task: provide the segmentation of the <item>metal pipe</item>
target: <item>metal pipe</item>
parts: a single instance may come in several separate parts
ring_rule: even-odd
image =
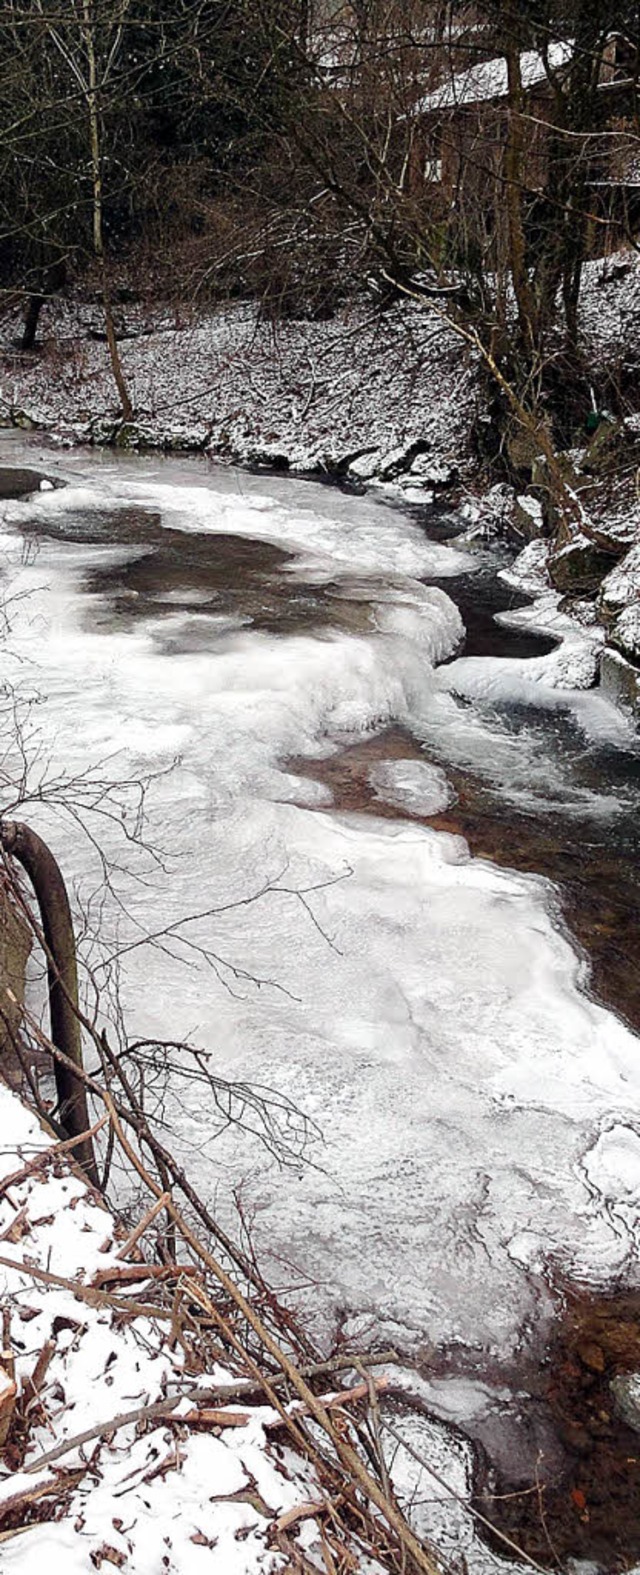
[[[78,1069],[83,1070],[83,1058],[75,939],[68,895],[60,869],[48,846],[32,829],[20,822],[4,821],[0,823],[0,846],[21,864],[32,884],[38,904],[47,958],[51,1041]],[[92,1140],[85,1136],[91,1125],[84,1082],[69,1067],[56,1060],[54,1066],[60,1120],[69,1137],[80,1139],[71,1151],[92,1184],[98,1186],[99,1182]]]

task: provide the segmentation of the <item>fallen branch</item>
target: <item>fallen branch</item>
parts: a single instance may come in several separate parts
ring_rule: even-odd
[[[132,1316],[139,1316],[159,1319],[171,1322],[171,1310],[152,1304],[137,1303],[93,1287],[88,1287],[78,1282],[41,1269],[25,1262],[0,1256],[0,1266],[10,1269],[42,1282],[67,1290],[76,1298],[92,1307],[111,1307]]]
[[[92,1139],[110,1120],[107,1112],[98,1121],[77,1138],[65,1139],[57,1142],[36,1154],[33,1159],[0,1181],[0,1198],[1,1200],[12,1187],[17,1186],[30,1179],[60,1156],[75,1148],[78,1142]]]
[[[365,1382],[347,1390],[341,1391],[328,1397],[323,1397],[321,1403],[329,1411],[340,1408],[353,1402],[368,1398],[370,1391],[369,1383]],[[308,1405],[301,1401],[291,1407],[288,1413],[289,1417],[298,1417],[305,1416],[310,1414]],[[389,1380],[386,1376],[375,1380],[371,1378],[370,1383],[376,1393],[389,1387]],[[282,1418],[278,1417],[275,1421],[268,1420],[265,1425],[267,1431],[275,1431],[283,1426]]]
[[[24,1468],[26,1473],[35,1473],[52,1464],[74,1449],[94,1440],[114,1433],[124,1427],[144,1421],[173,1419],[173,1414],[184,1401],[197,1402],[226,1401],[231,1404],[248,1390],[255,1393],[257,1386],[253,1384],[233,1384],[226,1386],[219,1386],[209,1391],[194,1387],[166,1399],[138,1407],[110,1418],[69,1438]],[[204,1416],[222,1418],[223,1420],[210,1421],[210,1425],[245,1425],[249,1418],[249,1413],[206,1410],[203,1407],[175,1420],[195,1423]],[[347,1398],[360,1398],[367,1385],[357,1386],[357,1394],[347,1391],[330,1398],[326,1403],[334,1406],[345,1402]],[[280,1416],[276,1422],[266,1424],[271,1428],[284,1425]],[[240,1416],[244,1417],[242,1423],[235,1420]],[[368,1358],[379,1362],[384,1358]],[[378,1380],[380,1386],[387,1380]]]
[[[45,1497],[60,1497],[63,1492],[71,1490],[77,1485],[84,1475],[85,1467],[65,1475],[62,1479],[58,1476],[43,1483],[37,1484],[34,1488],[18,1492],[0,1502],[0,1523],[16,1513],[28,1508]]]
[[[313,1518],[325,1512],[327,1508],[325,1501],[316,1501],[293,1507],[278,1518],[275,1528],[277,1532],[283,1532],[305,1519]]]
[[[233,1411],[222,1409],[204,1408],[191,1410],[177,1418],[171,1418],[172,1421],[200,1429],[207,1430],[211,1428],[242,1427],[247,1425],[251,1419],[251,1412]]]
[[[128,1284],[152,1279],[158,1282],[165,1282],[198,1272],[194,1265],[158,1264],[143,1263],[130,1265],[122,1264],[98,1270],[91,1280],[91,1287],[102,1288],[108,1284]]]
[[[50,1338],[43,1347],[37,1359],[32,1373],[23,1386],[23,1404],[28,1408],[39,1395],[43,1385],[50,1363],[56,1351],[56,1341]]]

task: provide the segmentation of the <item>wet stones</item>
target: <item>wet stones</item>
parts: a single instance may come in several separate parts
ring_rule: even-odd
[[[596,593],[603,579],[610,572],[613,560],[611,554],[579,532],[573,538],[553,552],[549,560],[549,574],[554,587],[563,594],[580,596]]]
[[[542,537],[547,534],[544,512],[542,504],[538,498],[529,494],[519,494],[514,500],[512,508],[512,520],[517,540],[528,542]]]
[[[598,610],[603,622],[611,625],[626,608],[640,603],[640,541],[630,549],[616,566],[612,568],[603,581],[598,600]]]
[[[570,1561],[594,1561],[599,1570],[623,1569],[636,1560],[640,1549],[640,1452],[636,1435],[640,1429],[640,1333],[638,1293],[604,1296],[566,1285],[554,1333],[547,1352],[545,1389],[531,1400],[529,1409],[535,1414],[542,1409],[561,1444],[563,1458],[557,1464],[541,1458],[536,1474],[537,1491],[514,1492],[507,1476],[498,1475],[483,1507],[494,1526],[513,1537],[531,1557],[548,1567],[551,1548],[554,1562],[566,1567]]]
[[[601,659],[600,676],[600,685],[603,695],[614,704],[640,717],[640,671],[618,651],[606,646]]]
[[[625,608],[616,620],[610,632],[610,642],[619,653],[634,665],[640,667],[640,601]]]

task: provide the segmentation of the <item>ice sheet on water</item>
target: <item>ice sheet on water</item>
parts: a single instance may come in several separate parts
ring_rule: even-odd
[[[392,1481],[400,1501],[417,1533],[430,1546],[435,1546],[446,1568],[469,1568],[479,1575],[521,1575],[523,1564],[515,1558],[494,1553],[480,1537],[469,1504],[473,1486],[471,1449],[462,1439],[446,1434],[437,1424],[427,1417],[401,1415],[393,1418],[388,1431],[383,1429],[384,1451]]]
[[[574,758],[600,748],[637,752],[637,732],[632,722],[594,687],[603,637],[601,628],[581,625],[559,610],[557,594],[547,591],[530,606],[498,614],[496,622],[551,634],[558,642],[555,650],[534,658],[459,657],[438,672],[435,682],[436,691],[416,728],[425,742],[441,758],[469,767],[499,786],[515,804],[548,812],[560,808],[567,813],[587,811],[592,816],[616,818],[627,806],[623,793],[603,791],[602,778],[582,781],[569,768],[567,748],[572,749]],[[549,745],[555,731],[555,747]]]
[[[623,1123],[638,1104],[637,1040],[618,1022],[581,995],[582,964],[555,925],[548,886],[473,860],[464,841],[404,822],[309,812],[280,764],[289,756],[327,754],[339,739],[400,723],[490,753],[498,734],[451,693],[470,665],[433,670],[460,641],[461,619],[447,595],[400,575],[428,564],[429,543],[399,514],[327,498],[316,489],[318,516],[294,497],[289,517],[281,492],[264,503],[176,485],[161,509],[171,520],[208,519],[220,529],[270,534],[369,584],[373,617],[368,633],[271,636],[251,630],[229,632],[212,651],[168,656],[158,649],[144,620],[128,631],[87,629],[77,581],[61,553],[44,594],[35,567],[13,569],[13,586],[34,593],[18,607],[11,639],[14,678],[42,695],[37,718],[39,756],[72,774],[107,756],[111,775],[159,768],[149,801],[150,838],[170,850],[170,874],[146,866],[144,885],[121,873],[122,909],[103,913],[104,939],[121,948],[122,992],[132,1032],[194,1037],[215,1050],[216,1072],[273,1086],[294,1099],[325,1131],[319,1169],[281,1174],[235,1132],[210,1148],[211,1115],[198,1090],[177,1089],[173,1115],[181,1149],[225,1212],[232,1182],[246,1181],[257,1245],[289,1282],[291,1261],[301,1264],[310,1307],[325,1327],[338,1314],[369,1315],[409,1341],[445,1337],[502,1348],[512,1342],[534,1296],[531,1281],[554,1251],[579,1265],[624,1268],[631,1252],[581,1167],[598,1124],[612,1116]],[[33,812],[86,896],[96,886],[92,848],[41,807]],[[131,480],[135,467],[116,475],[120,496],[159,496],[156,479]],[[171,938],[139,951],[140,935],[172,924]],[[108,851],[123,853],[111,820],[99,827]],[[541,676],[535,692],[553,693]]]
[[[589,755],[579,723],[583,718],[579,699],[584,700],[589,744],[596,748],[600,737],[605,744],[633,745],[628,728],[597,695],[560,697],[556,690],[542,696],[547,706],[507,703],[502,692],[496,701],[481,688],[473,705],[467,696],[449,690],[449,672],[457,674],[457,662],[437,676],[437,688],[414,718],[414,730],[429,755],[448,765],[471,771],[475,777],[487,783],[516,808],[542,815],[561,813],[566,816],[586,815],[599,821],[617,820],[633,802],[622,788],[608,790],[599,771],[589,771]],[[571,768],[575,758],[582,762],[582,775]]]
[[[138,507],[161,512],[165,525],[186,532],[239,535],[280,545],[298,556],[297,572],[308,577],[313,572],[319,581],[356,569],[373,575],[386,572],[415,576],[422,575],[453,576],[474,567],[468,554],[430,542],[421,527],[382,500],[346,498],[312,483],[288,482],[284,503],[282,485],[270,493],[264,480],[222,470],[210,472],[209,485],[177,485],[157,478],[153,469],[146,480],[133,479],[130,468],[101,466],[98,484],[92,487],[77,482],[25,502],[20,500],[6,506],[6,520],[16,525],[25,520],[54,521],[71,512]]]
[[[640,1199],[640,1134],[634,1125],[616,1122],[605,1126],[593,1146],[586,1154],[583,1163],[584,1171],[594,1191],[612,1205],[623,1205],[636,1211]]]
[[[369,773],[369,781],[376,797],[396,808],[416,815],[429,816],[434,815],[447,808],[454,800],[455,796],[442,769],[423,762],[411,760],[393,760],[377,764]]]

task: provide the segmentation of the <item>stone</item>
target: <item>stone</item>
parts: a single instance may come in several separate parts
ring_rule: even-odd
[[[609,643],[631,663],[640,667],[640,602],[635,602],[624,609],[615,621],[609,633]]]
[[[600,685],[602,693],[606,699],[635,715],[640,716],[640,671],[616,650],[607,645],[602,653],[600,671]]]
[[[127,451],[140,449],[141,441],[141,430],[137,424],[133,422],[121,421],[115,425],[112,441],[116,448]]]
[[[437,489],[445,489],[456,484],[459,477],[456,468],[447,461],[437,456],[433,456],[428,453],[419,453],[411,463],[410,472],[411,478],[416,478],[425,485]]]
[[[374,446],[347,456],[340,462],[340,468],[344,470],[348,477],[364,482],[368,481],[379,474],[382,460],[380,450]]]
[[[419,439],[405,445],[396,447],[381,458],[379,473],[381,479],[386,481],[394,480],[411,469],[418,456],[429,452],[430,446],[426,440]]]
[[[598,612],[603,621],[609,623],[616,619],[624,608],[640,601],[640,542],[628,551],[622,559],[604,578],[598,600]]]
[[[583,594],[595,593],[611,568],[612,556],[580,533],[579,532],[552,554],[549,560],[549,574],[554,587],[563,594],[579,596]]]
[[[0,499],[15,499],[33,494],[43,490],[49,490],[64,484],[31,469],[8,467],[0,467]]]
[[[640,465],[640,436],[629,421],[602,420],[588,445],[582,464],[583,470],[590,475],[604,476],[617,470],[623,465]]]
[[[542,439],[545,432],[550,439],[550,431],[546,422],[540,424],[541,437],[539,437],[514,418],[508,424],[505,440],[505,446],[509,462],[514,471],[530,480],[534,464],[542,457]]]
[[[11,426],[20,430],[27,431],[34,431],[38,429],[38,424],[35,419],[26,412],[19,409],[12,409],[11,414]]]
[[[537,490],[541,503],[547,534],[557,534],[562,541],[567,540],[569,536],[565,515],[560,502],[557,498],[557,485],[555,480],[550,477],[548,460],[544,454],[538,454],[532,463],[530,480],[533,488]],[[578,455],[576,449],[555,453],[555,460],[558,474],[561,480],[576,497],[593,483],[578,469]]]
[[[594,1341],[588,1339],[581,1342],[577,1347],[577,1353],[581,1361],[590,1371],[598,1373],[604,1372],[605,1366],[605,1356],[601,1345]]]
[[[512,508],[511,524],[518,540],[528,542],[544,536],[548,533],[543,506],[538,498],[529,494],[520,494],[515,497]]]
[[[640,1374],[625,1374],[616,1376],[611,1383],[611,1388],[618,1412],[630,1427],[640,1433]]]

